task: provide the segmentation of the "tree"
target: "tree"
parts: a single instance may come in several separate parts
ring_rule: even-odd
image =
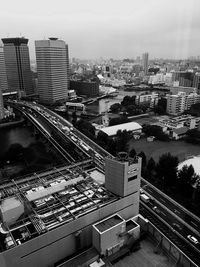
[[[200,103],[195,103],[197,104],[193,104],[190,109],[188,113],[194,116],[200,116]]]
[[[173,186],[176,184],[177,180],[177,174],[178,158],[175,156],[173,156],[169,153],[165,153],[167,154],[163,154],[159,159],[159,161],[157,165],[156,166],[156,173],[158,178],[163,182],[163,186]]]
[[[144,176],[146,164],[146,156],[144,152],[142,151],[137,155],[142,158],[142,165],[141,172],[142,176]]]
[[[129,107],[128,105],[126,109],[127,111],[130,115],[135,115],[136,113],[136,111],[137,109],[135,105],[129,105]]]
[[[77,121],[75,127],[76,125],[76,128],[88,136],[89,134],[89,136],[93,136],[94,138],[95,134],[95,127],[89,122],[85,120],[81,119]]]
[[[118,103],[116,103],[110,106],[110,111],[113,113],[118,113],[121,109],[121,105]]]
[[[106,150],[111,154],[114,156],[116,156],[116,147],[117,143],[116,140],[110,139],[108,139]]]
[[[130,141],[130,134],[125,130],[123,131],[119,130],[117,131],[116,140],[116,152],[120,152],[124,151],[126,152],[128,148],[127,146],[128,144],[129,139]]]
[[[200,178],[198,175],[197,180],[194,193],[194,200],[195,202],[198,206],[199,207],[198,210],[200,210]]]
[[[162,98],[158,100],[158,104],[154,107],[154,112],[160,115],[162,115],[166,113],[167,101],[167,99],[166,98]]]
[[[102,131],[99,131],[97,137],[97,141],[98,141],[102,142],[106,145],[108,141],[108,135]]]
[[[163,141],[169,141],[169,136],[163,132],[161,127],[156,125],[150,125],[144,124],[143,127],[143,132],[148,136],[155,136],[156,138],[157,139]]]
[[[126,116],[119,116],[121,117],[115,118],[110,119],[109,124],[109,126],[112,126],[124,123],[128,122],[128,120]]]
[[[72,124],[75,125],[77,121],[77,115],[75,111],[72,113]]]
[[[153,158],[151,157],[148,162],[146,166],[144,177],[151,180],[155,177],[155,174],[156,164]]]
[[[15,162],[19,160],[21,157],[22,159],[24,149],[22,145],[18,143],[15,143],[11,145],[8,150],[6,154],[6,159],[11,161],[15,161]]]
[[[148,72],[156,74],[160,69],[156,67],[153,67],[149,68]]]
[[[191,164],[190,166],[184,165],[180,171],[179,169],[178,176],[178,188],[182,194],[188,197],[191,197],[193,190],[192,184],[193,185],[195,181],[195,179],[194,181],[195,175],[195,174],[193,166]]]
[[[190,143],[199,144],[200,144],[200,131],[196,130],[198,129],[193,129],[188,131],[187,130],[185,141]]]
[[[135,102],[136,96],[131,96],[133,97],[127,96],[125,96],[122,101],[121,104],[122,106],[126,107],[130,105],[135,105]]]
[[[136,156],[136,152],[134,148],[132,148],[129,153],[129,157],[134,158]]]

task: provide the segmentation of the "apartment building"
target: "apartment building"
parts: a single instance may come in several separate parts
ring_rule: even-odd
[[[178,115],[182,113],[186,110],[190,109],[190,108],[193,104],[198,103],[200,102],[200,95],[196,93],[191,93],[187,95],[185,92],[179,92],[178,94],[174,95],[167,95],[167,113],[170,114],[174,115]]]

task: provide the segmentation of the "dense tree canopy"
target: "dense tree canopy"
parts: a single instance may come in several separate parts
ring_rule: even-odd
[[[128,117],[122,116],[118,118],[114,118],[110,119],[109,124],[109,126],[112,126],[120,124],[125,123],[129,121],[127,118]]]
[[[126,107],[131,105],[135,105],[135,102],[136,96],[125,96],[122,101],[121,104],[122,106]]]
[[[123,131],[119,130],[117,131],[116,140],[116,150],[117,154],[119,152],[125,151],[126,152],[128,148],[128,142],[130,139],[130,134],[125,130]]]
[[[167,101],[167,99],[166,98],[162,98],[158,100],[158,104],[154,107],[154,112],[157,114],[162,115],[166,113]]]
[[[141,171],[142,177],[144,175],[146,166],[146,156],[144,152],[142,151],[137,155],[142,158],[142,166]]]
[[[177,180],[177,175],[178,159],[177,157],[173,156],[169,153],[165,154],[163,154],[159,159],[159,161],[156,166],[156,171],[158,178],[162,180],[164,184],[164,185],[171,186],[175,185]]]
[[[161,127],[156,125],[145,125],[147,124],[143,125],[143,132],[148,136],[155,136],[156,138],[157,139],[163,141],[169,141],[169,139],[168,135],[163,132]]]
[[[187,135],[185,139],[186,141],[187,142],[195,144],[200,144],[200,131],[196,129],[191,129],[193,130],[189,130],[186,134]]]
[[[132,148],[129,152],[129,157],[134,158],[136,156],[136,152],[134,148]]]
[[[22,145],[18,143],[15,143],[11,145],[8,150],[6,154],[6,158],[7,160],[17,162],[19,159],[20,161],[23,156],[23,153],[24,149]]]
[[[153,158],[151,157],[148,161],[146,167],[144,176],[148,179],[151,180],[155,178],[155,174],[156,164]]]
[[[114,103],[114,104],[110,106],[110,111],[113,113],[117,113],[121,110],[121,106],[120,103]]]
[[[196,174],[195,174],[193,166],[191,164],[190,166],[184,165],[182,169],[178,171],[178,187],[181,193],[185,195],[186,196],[190,197],[192,195],[193,189],[192,185],[196,182],[196,178],[197,178]]]
[[[195,103],[197,104],[193,104],[191,107],[189,111],[187,111],[187,113],[191,113],[189,114],[196,116],[200,116],[200,103]]]
[[[75,125],[78,130],[79,130],[89,137],[93,139],[95,135],[95,127],[89,122],[85,120],[81,119],[77,121]]]

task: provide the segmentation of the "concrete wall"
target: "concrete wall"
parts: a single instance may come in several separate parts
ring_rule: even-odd
[[[80,242],[82,247],[86,247],[92,244],[92,225],[98,221],[115,213],[117,213],[126,219],[128,219],[136,215],[138,211],[138,199],[133,194],[126,197],[120,199],[112,203],[85,215],[77,219],[57,228],[29,241],[11,249],[3,252],[0,255],[0,266],[3,267],[50,267],[58,261],[65,257],[69,256],[76,251],[76,241],[75,234],[81,230],[80,235]]]
[[[111,228],[107,231],[101,234],[100,239],[100,244],[101,254],[107,255],[106,254],[106,250],[109,248],[113,247],[119,243],[121,239],[124,239],[119,237],[119,233],[121,233],[123,228],[124,230],[125,228],[125,221]]]
[[[157,245],[157,249],[162,248],[163,251],[168,255],[176,262],[177,262],[177,266],[188,267],[197,267],[197,265],[196,265],[180,250],[165,236],[152,224],[151,223],[147,223],[149,224],[140,225],[142,229],[148,230],[147,231],[154,240],[156,240]],[[137,221],[140,222],[141,220]],[[148,226],[147,228],[145,227]]]

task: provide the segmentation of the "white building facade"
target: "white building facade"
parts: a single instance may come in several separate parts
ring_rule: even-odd
[[[38,74],[38,88],[39,98],[42,103],[47,103],[51,104],[57,101],[65,100],[68,98],[69,80],[69,65],[68,46],[63,40],[59,40],[56,38],[51,38],[48,40],[43,40],[35,41],[36,53],[37,68]]]
[[[188,95],[184,92],[179,92],[178,94],[174,95],[167,95],[167,112],[168,114],[177,115],[182,113],[186,110],[190,109],[190,108],[192,105],[200,102],[200,95],[196,93],[192,93]]]

